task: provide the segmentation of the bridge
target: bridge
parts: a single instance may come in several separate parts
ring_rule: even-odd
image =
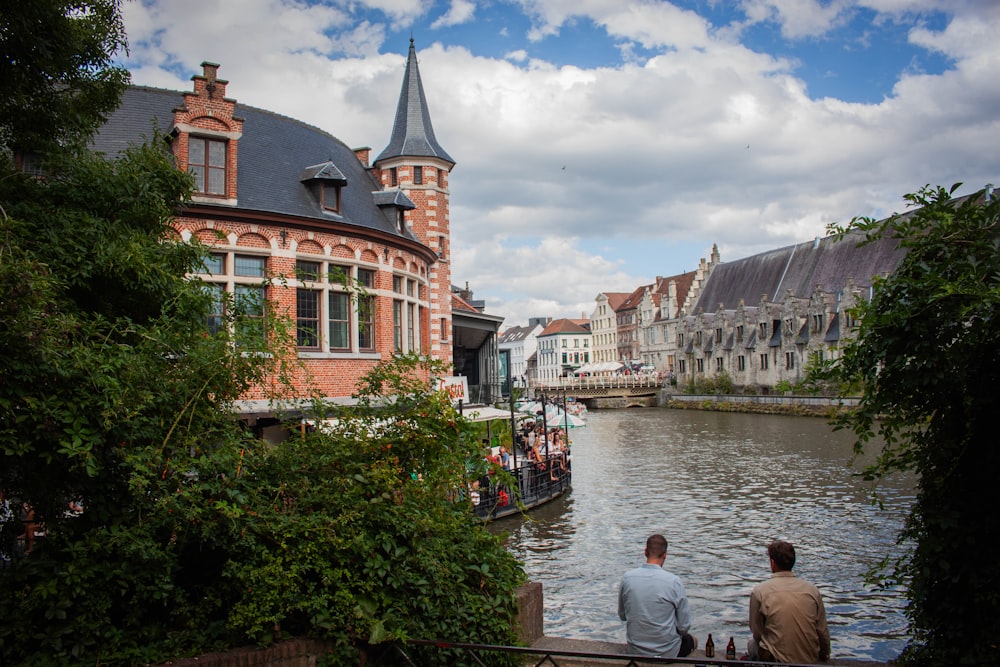
[[[655,375],[636,374],[638,375],[609,376],[604,377],[596,376],[576,378],[560,378],[556,381],[546,382],[535,381],[530,384],[529,391],[535,398],[544,395],[550,398],[562,397],[571,398],[583,402],[589,407],[623,407],[655,405],[656,398],[659,391],[664,388],[664,381]]]

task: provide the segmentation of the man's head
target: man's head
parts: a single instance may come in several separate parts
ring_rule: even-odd
[[[655,534],[650,536],[647,540],[645,551],[645,555],[648,561],[652,561],[656,560],[661,561],[665,558],[667,551],[668,544],[666,538],[660,534]]]
[[[768,554],[773,565],[772,569],[776,571],[788,571],[792,570],[796,559],[795,550],[792,544],[786,541],[776,540],[768,545]]]

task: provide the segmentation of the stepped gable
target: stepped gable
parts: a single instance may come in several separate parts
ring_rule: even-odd
[[[309,218],[325,222],[352,225],[410,239],[416,238],[407,228],[401,235],[395,223],[376,204],[373,193],[383,188],[346,144],[320,129],[282,115],[237,103],[234,111],[243,121],[243,133],[238,142],[237,173],[237,211],[253,211]],[[132,85],[125,91],[121,105],[108,119],[92,143],[92,149],[114,157],[139,138],[150,139],[155,129],[167,135],[173,127],[174,110],[186,102],[181,92]],[[348,182],[342,189],[342,214],[337,214],[323,210],[311,188],[301,180],[306,169],[330,162]]]
[[[857,246],[863,236],[857,232],[837,241],[833,236],[769,251],[716,266],[694,307],[694,312],[716,312],[721,304],[724,309],[735,309],[740,302],[757,303],[763,296],[773,303],[783,302],[791,292],[791,297],[809,299],[818,285],[826,292],[835,292],[843,289],[850,278],[858,288],[870,287],[874,276],[892,273],[905,255],[895,239],[885,239],[863,246]]]

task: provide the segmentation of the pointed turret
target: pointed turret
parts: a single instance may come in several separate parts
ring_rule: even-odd
[[[376,163],[396,157],[435,157],[453,165],[454,161],[440,145],[435,137],[421,81],[413,38],[411,38],[407,63],[390,142],[377,158]]]
[[[429,333],[431,356],[452,363],[451,327],[450,212],[448,178],[456,163],[440,145],[435,137],[419,73],[414,42],[411,37],[407,63],[390,142],[375,160],[373,172],[379,180],[384,191],[399,190],[414,207],[403,212],[406,228],[422,243],[432,250],[439,259],[429,267],[427,278],[430,312],[421,316],[421,330]]]

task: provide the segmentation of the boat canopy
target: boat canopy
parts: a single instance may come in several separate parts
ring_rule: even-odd
[[[623,369],[624,365],[620,362],[601,362],[599,363],[590,363],[582,365],[574,371],[576,374],[583,373],[590,373],[613,372]]]
[[[462,412],[464,417],[472,421],[477,422],[489,421],[501,419],[511,419],[511,411],[508,409],[500,409],[490,406],[466,406]],[[526,413],[515,411],[514,416],[519,418],[529,416]]]

